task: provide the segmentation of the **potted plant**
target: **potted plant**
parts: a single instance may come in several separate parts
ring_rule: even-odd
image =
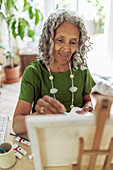
[[[96,12],[94,18],[94,22],[96,26],[96,33],[103,33],[104,32],[104,28],[105,16],[105,0],[102,1],[98,0],[93,1],[95,0],[87,0],[88,3],[92,4],[92,6],[96,8]]]
[[[18,72],[20,68],[17,64],[14,64],[14,58],[15,56],[11,47],[11,39],[12,35],[16,40],[17,35],[18,36],[23,40],[25,36],[27,36],[31,37],[34,42],[35,31],[34,33],[34,31],[31,27],[30,23],[32,22],[36,26],[39,22],[43,20],[43,17],[41,12],[37,7],[33,5],[33,0],[30,1],[30,2],[26,0],[23,0],[23,5],[21,10],[18,10],[17,6],[16,5],[18,1],[16,0],[4,0],[6,1],[0,0],[0,18],[1,20],[5,20],[7,26],[8,32],[9,44],[9,48],[5,48],[2,44],[1,46],[4,50],[4,54],[6,57],[7,61],[9,61],[9,64],[3,68],[6,75],[6,79],[10,81],[11,80],[17,79],[18,80],[20,73],[14,74],[14,76],[12,75],[7,76],[7,72],[9,75],[9,73],[11,74],[16,71],[14,70],[17,68]]]
[[[14,64],[14,59],[16,56],[12,51],[10,48],[5,48],[5,47],[1,42],[0,45],[0,49],[1,47],[4,51],[4,56],[6,56],[7,64],[4,68],[5,78],[7,81],[7,82],[11,83],[15,82],[19,80],[20,72],[20,66],[16,64]]]

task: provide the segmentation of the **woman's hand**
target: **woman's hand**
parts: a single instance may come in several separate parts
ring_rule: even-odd
[[[76,111],[76,113],[81,114],[83,114],[87,112],[93,112],[93,106],[91,102],[89,102],[83,106],[81,111]]]
[[[37,114],[60,114],[66,112],[66,109],[63,104],[62,104],[57,100],[51,97],[46,95],[47,96],[45,96],[37,101],[37,103],[35,107],[36,112],[34,113]]]
[[[84,103],[81,111],[76,111],[76,113],[83,114],[87,112],[93,112],[93,106],[91,100],[90,94],[89,94],[83,97],[83,103]]]

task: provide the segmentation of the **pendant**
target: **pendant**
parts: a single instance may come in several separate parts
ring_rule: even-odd
[[[58,89],[54,88],[51,88],[53,89],[50,89],[50,93],[53,94],[57,93]]]
[[[70,105],[71,110],[74,106],[75,105]]]
[[[74,86],[68,89],[72,92],[76,92],[78,88]]]
[[[74,76],[73,74],[70,74],[70,77],[71,79],[75,77]]]
[[[50,80],[53,80],[54,78],[51,74],[49,77]]]

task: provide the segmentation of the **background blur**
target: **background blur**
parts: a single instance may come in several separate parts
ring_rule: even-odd
[[[113,9],[113,1],[111,0],[57,0],[26,0],[27,3],[31,3],[32,8],[34,6],[42,13],[43,19],[39,17],[39,21],[37,25],[35,27],[34,20],[31,20],[29,16],[29,12],[27,13],[21,12],[23,8],[23,5],[24,1],[16,0],[16,7],[18,8],[18,12],[16,11],[14,12],[16,20],[19,16],[26,18],[29,23],[31,29],[32,28],[35,33],[34,39],[32,42],[32,38],[28,37],[27,34],[27,29],[26,27],[25,34],[23,40],[18,36],[14,37],[15,36],[11,36],[11,47],[16,55],[15,59],[18,64],[19,62],[22,68],[22,55],[24,59],[25,55],[29,56],[24,60],[31,60],[29,59],[30,55],[34,60],[33,55],[37,54],[36,53],[36,48],[43,23],[44,21],[50,13],[56,9],[61,8],[67,8],[73,10],[81,16],[82,16],[85,22],[88,32],[89,35],[93,44],[93,51],[91,51],[88,55],[88,61],[91,72],[94,72],[104,74],[112,74],[113,72],[112,66],[113,64]],[[7,48],[8,46],[8,36],[7,25],[5,21],[1,19],[0,22],[0,42],[2,42]],[[3,56],[3,51],[4,50],[0,49],[0,63],[3,67],[6,63],[6,59],[4,55]],[[0,3],[2,2],[2,5],[0,11],[4,12],[4,16],[5,15],[4,6],[4,4],[6,0],[2,1],[0,1]],[[18,25],[15,26],[18,27]]]

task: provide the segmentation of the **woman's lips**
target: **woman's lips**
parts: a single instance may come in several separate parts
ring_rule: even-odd
[[[62,57],[69,57],[71,55],[69,54],[60,53],[58,54]]]

